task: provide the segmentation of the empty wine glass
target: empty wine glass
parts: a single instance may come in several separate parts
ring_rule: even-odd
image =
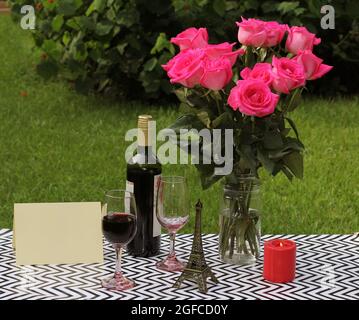
[[[135,199],[133,194],[124,190],[111,190],[106,193],[105,198],[105,206],[106,213],[102,220],[102,227],[104,236],[112,245],[116,251],[116,267],[114,275],[108,278],[102,280],[102,286],[110,290],[126,290],[135,287],[135,282],[125,277],[122,272],[121,267],[121,262],[122,252],[124,248],[134,237],[136,233],[136,221],[137,215]]]
[[[177,259],[175,251],[175,239],[176,233],[189,221],[189,203],[187,186],[185,178],[180,176],[163,176],[159,180],[157,199],[157,208],[156,212],[158,220],[162,227],[166,228],[169,234],[170,240],[170,247],[168,256],[164,260],[160,261],[156,264],[157,268],[167,271],[183,271],[185,264]]]

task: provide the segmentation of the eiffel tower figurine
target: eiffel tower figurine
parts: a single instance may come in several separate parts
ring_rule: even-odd
[[[182,273],[176,281],[174,285],[175,288],[179,288],[184,280],[193,280],[197,282],[200,292],[205,293],[207,292],[207,278],[211,278],[214,283],[219,283],[219,282],[209,266],[207,265],[204,254],[203,250],[201,230],[201,220],[202,204],[199,199],[196,206],[195,230],[193,240],[192,248],[190,256],[186,266]]]

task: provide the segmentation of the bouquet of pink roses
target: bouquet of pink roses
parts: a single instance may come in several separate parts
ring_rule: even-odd
[[[300,96],[307,82],[318,78],[330,71],[332,67],[322,63],[323,61],[312,52],[314,46],[322,41],[304,27],[292,27],[276,22],[267,22],[255,19],[243,19],[238,23],[238,40],[241,45],[240,49],[234,50],[236,43],[208,44],[208,31],[204,28],[189,28],[170,40],[179,47],[180,52],[163,66],[173,84],[179,84],[183,86],[175,91],[181,102],[180,110],[184,115],[171,127],[176,129],[185,128],[208,129],[221,128],[233,128],[236,132],[234,167],[237,172],[257,174],[258,167],[264,166],[273,176],[282,170],[289,178],[302,176],[301,151],[303,146],[298,137],[298,132],[293,121],[287,117],[287,113],[298,106]],[[207,187],[220,178],[213,175],[215,164],[196,167],[200,170],[203,186]],[[290,128],[294,131],[295,137],[288,136]],[[290,127],[286,128],[286,121]]]
[[[229,253],[229,262],[236,248],[238,252],[246,254],[250,252],[257,257],[259,248],[258,217],[250,211],[251,191],[254,185],[248,176],[258,177],[258,168],[263,167],[274,176],[281,171],[291,180],[294,176],[303,178],[303,145],[299,139],[298,131],[293,120],[288,117],[288,112],[293,111],[299,104],[301,94],[307,82],[321,77],[332,69],[313,53],[313,48],[322,41],[304,27],[292,27],[276,22],[267,22],[255,19],[243,19],[238,24],[238,40],[241,46],[235,51],[236,42],[231,43],[209,44],[207,30],[203,28],[189,28],[170,40],[179,47],[180,52],[163,66],[173,84],[182,85],[174,91],[181,102],[179,111],[183,113],[171,127],[179,133],[181,129],[233,129],[233,172],[225,176],[226,184],[238,185],[238,189],[243,191],[238,198],[233,198],[229,206],[231,211],[227,220],[222,223],[227,233],[220,237],[220,248],[222,258]],[[200,174],[203,188],[207,188],[224,176],[216,174],[216,161],[195,164]],[[208,141],[199,138],[200,150],[208,149]],[[212,154],[213,159],[218,155]]]

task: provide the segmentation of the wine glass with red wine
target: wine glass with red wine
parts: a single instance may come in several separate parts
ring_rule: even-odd
[[[102,227],[104,236],[109,243],[110,241],[116,252],[116,267],[114,275],[108,278],[102,280],[102,286],[107,289],[120,291],[129,289],[135,287],[135,282],[125,277],[122,272],[121,267],[121,262],[122,252],[124,248],[134,237],[136,233],[136,219],[137,215],[134,195],[128,191],[122,190],[111,190],[106,193],[105,198],[105,214],[102,220]]]
[[[159,180],[157,199],[157,208],[156,212],[159,223],[168,231],[170,239],[170,247],[168,256],[164,260],[160,261],[156,264],[157,268],[166,271],[182,271],[186,265],[176,257],[175,248],[175,239],[176,233],[189,221],[189,203],[187,186],[185,178],[180,176],[162,176]]]

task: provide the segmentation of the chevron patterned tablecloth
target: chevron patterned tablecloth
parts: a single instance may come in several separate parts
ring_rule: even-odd
[[[217,235],[204,235],[203,240],[207,261],[219,279],[220,284],[216,285],[209,284],[209,290],[207,294],[200,294],[192,282],[186,282],[181,289],[173,289],[172,285],[179,274],[173,274],[160,271],[155,268],[155,262],[161,257],[151,258],[135,258],[125,255],[123,262],[126,275],[137,282],[137,288],[122,293],[112,292],[102,289],[99,280],[113,272],[115,254],[109,245],[105,243],[105,264],[52,265],[16,267],[14,254],[11,243],[12,237],[12,232],[8,230],[0,230],[0,300],[14,299],[18,300],[25,299],[35,300],[40,299],[50,300],[87,299],[137,299],[164,300],[201,299],[212,300],[216,299],[289,300],[344,299],[355,300],[359,299],[359,238],[353,235],[289,235],[263,236],[263,240],[281,237],[295,240],[297,244],[297,270],[295,282],[285,284],[274,284],[266,282],[262,277],[262,256],[254,266],[236,266],[224,264],[217,257]],[[191,249],[192,235],[179,235],[176,244],[179,258],[187,259]],[[163,256],[168,248],[168,237],[163,235]]]

